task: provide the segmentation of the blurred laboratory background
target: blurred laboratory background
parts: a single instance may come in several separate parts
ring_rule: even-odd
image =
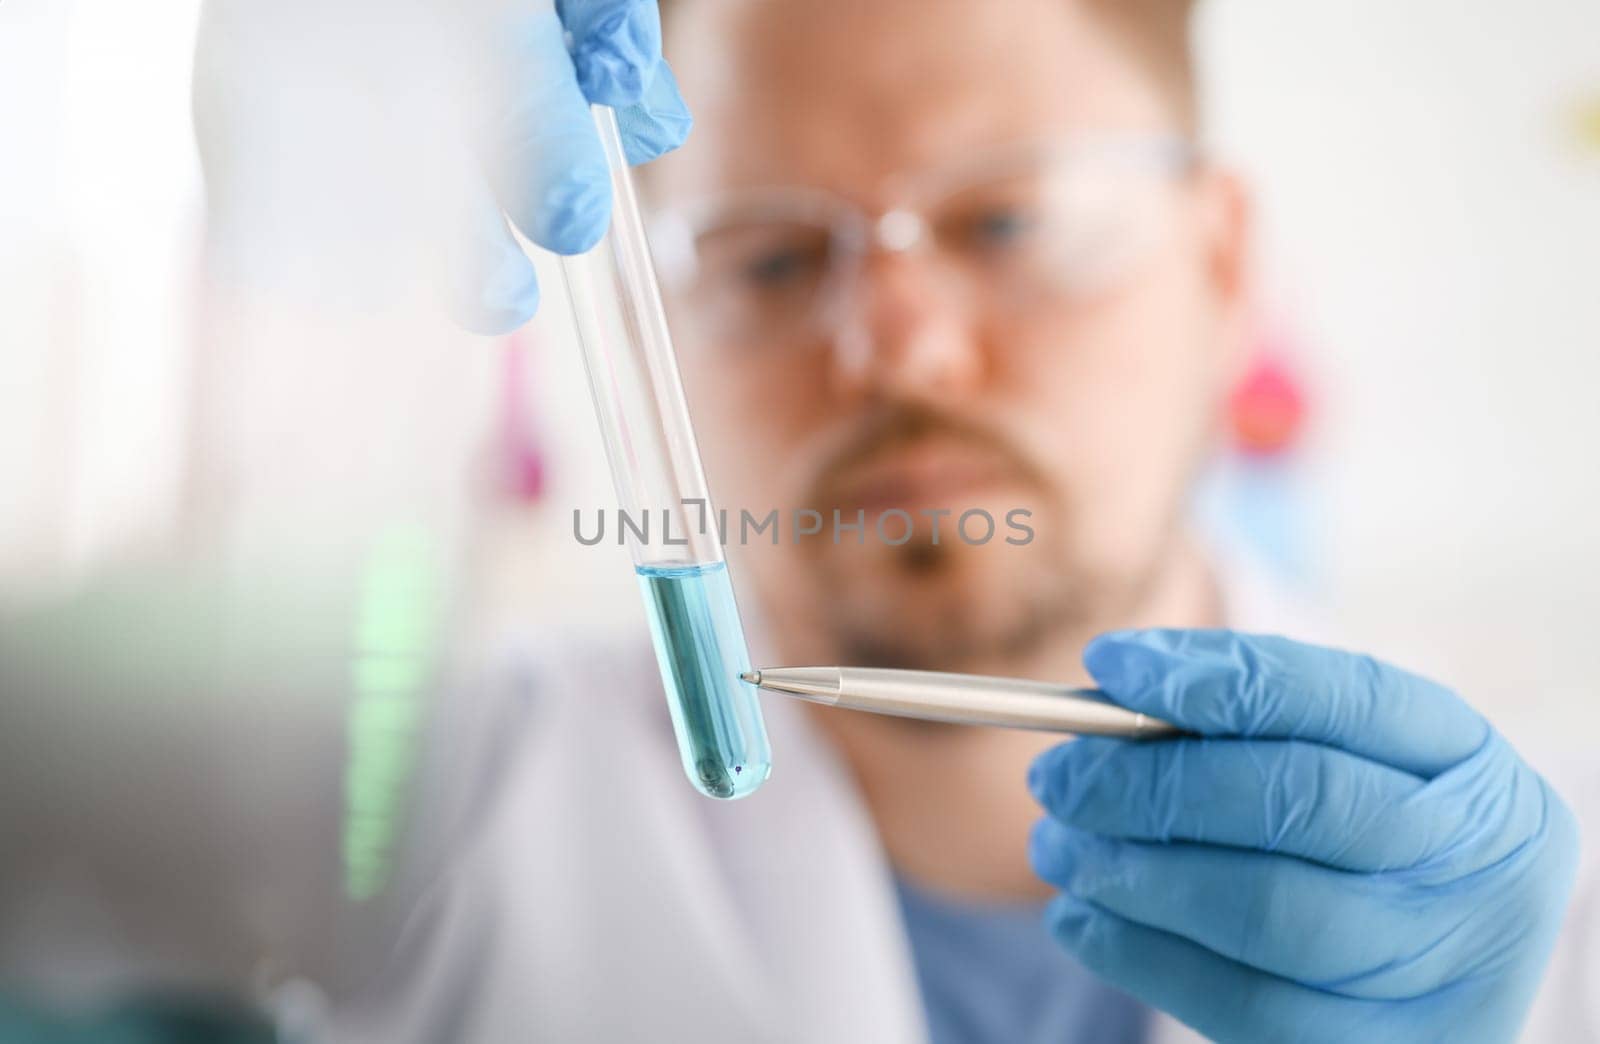
[[[443,174],[388,167],[367,194],[373,213],[341,213],[311,182],[318,169],[291,133],[316,122],[316,76],[342,60],[308,34],[295,53],[304,94],[265,99],[230,68],[193,68],[200,1],[10,0],[0,4],[0,474],[0,601],[29,606],[197,548],[216,548],[217,583],[250,585],[253,609],[230,626],[267,620],[285,648],[337,648],[327,670],[279,689],[249,678],[229,705],[242,719],[213,710],[187,729],[220,742],[246,779],[311,746],[331,744],[359,766],[337,780],[367,826],[315,810],[320,780],[308,777],[256,826],[269,831],[302,812],[330,837],[330,866],[350,896],[374,889],[384,798],[362,796],[361,777],[397,777],[411,720],[379,721],[380,752],[357,746],[363,693],[423,688],[461,647],[490,648],[505,634],[586,631],[644,640],[645,624],[624,548],[574,549],[571,513],[614,501],[558,272],[540,257],[545,303],[531,327],[494,340],[460,333],[422,307],[403,317],[366,307],[360,285],[305,290],[271,244],[317,222],[367,242],[407,223],[402,180]],[[1210,0],[1200,28],[1210,145],[1256,185],[1260,207],[1259,356],[1233,400],[1227,440],[1198,510],[1265,569],[1319,604],[1340,640],[1448,681],[1517,738],[1552,722],[1593,736],[1600,727],[1600,408],[1600,15],[1593,2]],[[231,183],[266,187],[267,212],[229,213],[230,198],[211,200],[226,228],[210,227],[195,121],[215,129],[207,158]],[[247,917],[315,932],[319,913],[263,900]],[[322,122],[416,147],[376,112]],[[0,692],[0,729],[44,743],[55,733],[27,731],[18,694]],[[421,300],[431,285],[426,259],[396,257]],[[335,141],[322,172],[355,179]],[[235,138],[230,112],[263,116]],[[287,284],[303,313],[273,307]],[[226,290],[207,284],[219,264],[232,274]],[[180,646],[205,633],[205,621],[171,639]],[[43,830],[44,814],[0,820]]]

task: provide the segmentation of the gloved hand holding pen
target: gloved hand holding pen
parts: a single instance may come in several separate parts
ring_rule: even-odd
[[[1171,721],[1203,737],[1147,742],[1090,738],[1054,748],[1035,761],[1028,784],[1049,813],[1032,834],[1030,857],[1036,872],[1063,891],[1047,914],[1055,938],[1097,974],[1220,1041],[1503,1041],[1513,1039],[1530,1004],[1566,908],[1579,850],[1575,820],[1560,799],[1485,720],[1443,687],[1362,656],[1224,631],[1146,631],[1106,635],[1089,646],[1084,663],[1107,694],[1121,705]]]
[[[643,164],[681,145],[692,121],[661,51],[661,31],[656,0],[556,0],[555,8],[508,18],[494,26],[492,50],[497,61],[494,88],[482,119],[488,189],[473,204],[467,262],[455,308],[460,323],[477,332],[500,334],[531,319],[540,299],[534,266],[508,232],[506,217],[533,243],[560,254],[579,254],[595,244],[606,230],[612,200],[608,167],[588,108],[592,103],[614,107],[630,162]]]

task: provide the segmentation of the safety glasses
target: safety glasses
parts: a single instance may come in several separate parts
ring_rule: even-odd
[[[660,210],[650,226],[652,248],[672,305],[693,334],[753,347],[780,347],[843,333],[855,311],[864,267],[875,253],[915,255],[929,260],[940,294],[974,308],[1019,317],[1034,308],[1087,297],[1107,289],[1136,267],[1172,225],[1177,184],[1198,165],[1194,147],[1182,137],[1160,135],[1100,135],[1025,144],[995,151],[977,161],[890,179],[879,196],[892,204],[872,212],[827,191],[795,186],[754,189]]]

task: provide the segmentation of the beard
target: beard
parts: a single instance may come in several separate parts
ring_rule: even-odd
[[[1056,541],[1037,540],[1025,549],[1003,544],[978,548],[961,543],[931,543],[931,536],[921,534],[900,548],[827,548],[816,563],[816,595],[821,613],[822,633],[847,664],[937,671],[981,671],[985,666],[1021,660],[1088,628],[1122,601],[1115,584],[1071,565]]]
[[[939,527],[918,513],[908,541],[897,547],[880,540],[811,543],[804,551],[805,583],[819,632],[844,664],[975,673],[1024,659],[1086,630],[1134,601],[1144,584],[1105,574],[1083,558],[1070,531],[1074,508],[1047,474],[1001,434],[925,407],[895,406],[880,413],[822,467],[812,487],[810,503],[854,517],[858,501],[850,478],[882,460],[935,444],[956,444],[968,462],[978,458],[993,481],[958,503],[937,505],[952,510]],[[999,523],[994,537],[979,546],[958,537],[956,522],[963,510],[982,509]],[[1006,516],[1018,507],[1029,511],[1033,538],[1024,546],[1007,543]],[[868,514],[866,533],[875,533],[876,512],[888,506],[880,502]]]

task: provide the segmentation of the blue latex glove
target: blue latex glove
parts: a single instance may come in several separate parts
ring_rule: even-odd
[[[503,24],[496,40],[498,67],[491,106],[506,110],[487,113],[490,185],[468,215],[470,244],[455,308],[462,325],[481,333],[505,333],[530,319],[539,302],[535,268],[510,236],[506,215],[529,240],[556,253],[579,254],[594,245],[607,229],[612,195],[606,162],[588,110],[591,103],[615,107],[630,163],[644,163],[682,144],[692,121],[661,51],[661,31],[656,0],[557,0],[555,10],[524,15]]]
[[[1046,916],[1056,938],[1094,972],[1218,1041],[1479,1042],[1514,1040],[1542,974],[1567,903],[1577,860],[1577,825],[1566,806],[1481,717],[1443,687],[1362,656],[1224,631],[1147,631],[1107,635],[1090,644],[1084,662],[1104,691],[1118,704],[1167,719],[1204,737],[1148,742],[1086,738],[1046,751],[1031,768],[1030,788],[1049,813],[1032,834],[1030,856],[1037,873],[1062,890]]]

